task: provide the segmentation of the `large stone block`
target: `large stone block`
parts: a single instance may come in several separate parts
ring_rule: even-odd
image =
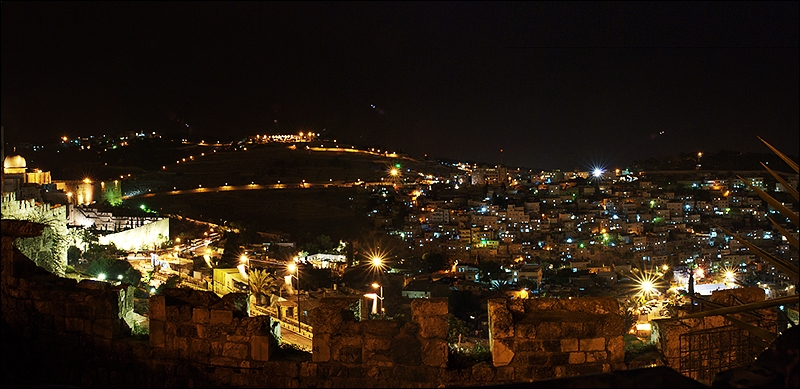
[[[523,339],[533,339],[537,337],[537,333],[536,329],[537,325],[535,323],[527,322],[517,322],[514,328],[516,337]]]
[[[299,366],[299,377],[317,377],[318,373],[318,367],[317,363],[313,362],[301,362]],[[313,359],[313,353],[312,356]]]
[[[544,351],[544,349],[542,341],[533,340],[527,339],[512,339],[514,340],[509,339],[509,341],[513,341],[515,346],[515,350],[520,352],[524,351],[529,352],[533,352]]]
[[[376,352],[386,351],[391,350],[392,338],[383,336],[377,336],[366,334],[364,336],[364,349],[369,351]]]
[[[180,306],[179,307],[179,321],[182,323],[187,323],[192,321],[193,313],[193,307],[189,305],[182,305]]]
[[[333,361],[351,364],[358,364],[362,363],[362,343],[360,338],[346,337],[341,337],[335,338],[331,337],[331,360]]]
[[[66,330],[69,332],[84,332],[85,320],[74,317],[65,317]]]
[[[444,367],[447,365],[449,350],[446,340],[442,339],[422,339],[421,342],[422,347],[421,350],[421,358],[424,365],[435,367]]]
[[[518,365],[527,363],[527,365],[534,366],[549,365],[549,361],[550,353],[540,353],[518,353],[515,360],[516,361],[515,365]]]
[[[604,351],[606,348],[606,342],[605,338],[593,338],[589,339],[579,339],[579,347],[581,351]]]
[[[568,338],[566,339],[561,339],[560,342],[561,346],[561,350],[559,351],[566,352],[571,352],[578,351],[579,349],[579,343],[578,339],[574,338]]]
[[[149,323],[149,333],[150,345],[154,347],[165,347],[166,331],[166,326],[164,322],[159,320],[155,320],[151,319]]]
[[[256,361],[269,361],[272,355],[278,347],[277,341],[271,335],[262,336],[256,335],[251,337],[250,344],[251,358]]]
[[[331,335],[327,333],[319,334],[315,333],[312,339],[312,362],[326,362],[330,361],[331,357],[331,352],[330,339]]]
[[[559,352],[557,353],[553,353],[548,356],[548,363],[552,365],[564,365],[569,364],[569,358],[571,353],[563,353]]]
[[[564,309],[563,305],[566,300],[562,299],[550,298],[538,298],[534,299],[524,299],[525,311],[528,314],[538,311],[552,312],[553,311],[559,311]]]
[[[161,295],[150,295],[149,300],[148,317],[152,320],[166,321],[166,313],[165,296]]]
[[[507,307],[505,299],[492,299],[488,301],[489,335],[491,339],[500,339],[513,338],[515,334],[514,321],[511,312]]]
[[[210,312],[210,317],[209,324],[214,325],[220,324],[227,325],[232,323],[233,319],[233,311],[229,310],[212,309]]]
[[[586,363],[604,363],[608,361],[608,352],[604,351],[596,351],[592,352],[587,352],[586,355]]]
[[[492,356],[493,365],[496,367],[509,365],[514,358],[515,354],[513,346],[513,340],[505,339],[494,339],[490,344],[490,349]]]
[[[189,352],[193,357],[194,360],[204,361],[210,356],[211,352],[211,346],[209,341],[201,339],[189,339]]]
[[[555,322],[547,321],[538,323],[536,327],[537,338],[542,340],[547,339],[557,339],[563,336],[569,336],[569,334],[562,334],[562,327],[560,322]]]
[[[561,323],[562,330],[561,331],[564,335],[576,338],[587,337],[587,327],[594,326],[594,321],[590,322],[576,321],[568,321]]]
[[[175,305],[167,305],[166,308],[166,321],[172,323],[178,323],[181,321],[180,318],[180,307]]]
[[[359,322],[360,330],[362,333],[377,336],[390,338],[396,336],[400,331],[401,322],[393,320],[367,320]]]
[[[192,321],[197,324],[208,324],[210,319],[210,313],[208,308],[204,307],[194,307],[192,314]]]
[[[608,338],[607,343],[607,349],[610,360],[613,363],[623,363],[625,358],[624,341],[623,336],[616,336]]]
[[[412,319],[416,323],[418,317],[435,316],[445,316],[449,313],[448,306],[448,298],[431,298],[429,299],[413,299],[411,303]]]
[[[93,323],[92,327],[92,331],[95,336],[105,339],[110,339],[118,337],[121,332],[120,329],[120,324],[117,320],[109,319],[96,319]]]
[[[238,368],[241,361],[241,359],[228,357],[218,356],[214,356],[209,359],[209,364],[213,366],[228,367],[234,367]],[[220,382],[229,382],[225,378],[220,377]],[[219,371],[215,372],[216,375]]]
[[[497,369],[487,362],[480,362],[472,366],[471,371],[471,377],[472,381],[483,382],[491,382],[495,380],[496,371]]]
[[[609,314],[603,316],[601,320],[597,320],[596,333],[597,334],[593,336],[610,336],[625,335],[625,323],[624,319],[621,315],[617,314]]]
[[[390,366],[394,365],[392,359],[390,350],[382,350],[378,351],[368,350],[366,348],[362,350],[362,359],[365,366]]]
[[[520,317],[524,316],[526,312],[526,307],[524,299],[512,299],[507,301],[507,307],[512,314]]]
[[[417,338],[400,334],[399,336],[392,339],[392,361],[396,364],[410,365],[414,366],[422,364],[421,353],[421,343]]]
[[[323,303],[313,309],[313,314],[311,317],[311,323],[315,334],[331,334],[341,332],[344,322],[355,322],[355,318],[354,313],[350,310],[348,305],[340,301],[334,301],[340,304],[332,304],[328,305]]]
[[[225,342],[223,346],[222,356],[231,358],[242,359],[247,359],[249,355],[249,345],[247,344],[241,343]]]
[[[419,316],[416,321],[419,326],[419,336],[423,338],[435,338],[446,339],[448,332],[448,322],[446,316]]]
[[[568,354],[569,356],[568,363],[571,364],[581,364],[585,362],[586,362],[586,354],[582,352],[572,352]]]

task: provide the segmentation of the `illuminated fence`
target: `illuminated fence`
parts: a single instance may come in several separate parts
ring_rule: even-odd
[[[680,336],[680,359],[679,372],[686,376],[710,385],[718,372],[751,363],[763,349],[758,343],[751,342],[751,337],[748,332],[733,326],[726,326],[687,333]],[[773,326],[777,331],[777,324]]]
[[[250,316],[268,316],[279,322],[282,329],[284,328],[310,340],[313,340],[313,326],[303,323],[298,329],[297,320],[290,317],[279,318],[278,308],[270,307],[264,307],[256,305],[250,305]]]

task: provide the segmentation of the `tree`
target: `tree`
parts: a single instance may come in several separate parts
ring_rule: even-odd
[[[517,283],[520,287],[529,290],[535,290],[539,287],[536,281],[532,279],[528,278],[521,278]]]
[[[477,267],[478,267],[479,271],[479,279],[483,282],[489,282],[493,280],[499,280],[502,272],[501,266],[498,262],[490,260],[479,260]]]
[[[466,323],[462,320],[452,314],[448,314],[448,343],[453,344],[458,344],[462,338],[469,335],[469,329]]]
[[[97,259],[103,258],[105,259],[116,260],[120,252],[113,243],[109,245],[104,245],[94,244],[90,245],[87,250],[83,254],[83,258],[87,260],[90,264]]]
[[[273,273],[262,269],[253,269],[248,274],[248,281],[251,293],[256,297],[257,303],[263,304],[265,299],[266,298],[278,292],[285,287],[284,280],[280,278]]]
[[[300,247],[302,251],[306,251],[310,254],[325,253],[325,254],[334,253],[338,247],[338,243],[332,241],[330,237],[324,234],[318,236],[314,239],[304,244]]]
[[[433,272],[449,269],[450,265],[448,261],[442,254],[433,252],[430,252],[423,254],[422,259],[427,266],[427,272]]]
[[[448,298],[449,311],[455,316],[461,320],[465,320],[470,316],[477,316],[482,310],[481,305],[477,297],[468,291],[453,290]]]
[[[89,265],[86,272],[94,277],[99,277],[102,273],[105,277],[109,277],[109,273],[116,259],[110,257],[104,256],[100,256],[90,261]]]
[[[154,294],[158,295],[162,293],[165,289],[170,288],[175,288],[180,286],[181,282],[181,278],[178,274],[173,274],[168,277],[166,281],[162,284],[155,290]]]
[[[142,275],[138,270],[134,269],[130,262],[123,260],[115,260],[108,270],[108,278],[112,280],[119,280],[120,282],[135,286],[139,286]]]
[[[77,265],[79,262],[80,257],[81,259],[82,252],[78,247],[74,246],[70,246],[67,250],[67,253],[68,265],[73,266]]]

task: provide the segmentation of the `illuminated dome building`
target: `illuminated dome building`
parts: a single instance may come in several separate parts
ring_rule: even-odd
[[[10,155],[5,157],[3,165],[5,175],[6,174],[24,174],[26,170],[26,162],[25,158],[19,155]]]
[[[3,192],[15,192],[18,199],[31,198],[40,198],[39,190],[39,186],[52,183],[50,172],[44,172],[38,169],[28,169],[26,159],[20,155],[13,154],[5,157],[3,163]]]

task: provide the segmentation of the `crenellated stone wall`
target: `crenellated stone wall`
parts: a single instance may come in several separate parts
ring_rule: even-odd
[[[418,366],[446,367],[448,357],[447,334],[448,325],[447,318],[448,310],[447,299],[420,299],[412,302],[412,322],[384,320],[356,321],[353,306],[359,303],[358,299],[350,298],[324,298],[315,314],[312,326],[315,330],[312,342],[313,351],[312,356],[314,362],[331,362],[347,364],[362,364],[384,366],[399,364]]]
[[[2,220],[2,278],[3,372],[14,372],[14,386],[143,387],[405,387],[414,388],[479,386],[521,383],[560,377],[573,377],[619,369],[613,376],[601,378],[618,380],[623,373],[622,319],[616,315],[617,307],[613,299],[537,300],[492,300],[489,306],[494,364],[484,362],[462,368],[448,368],[448,308],[447,299],[419,299],[412,301],[410,321],[392,320],[357,321],[353,306],[355,299],[327,298],[312,313],[314,331],[313,353],[289,353],[279,348],[273,329],[275,323],[267,316],[249,316],[249,301],[244,294],[230,294],[221,298],[210,292],[187,289],[171,289],[150,298],[149,335],[135,335],[125,318],[132,312],[132,288],[122,285],[60,278],[36,266],[13,246],[13,239],[40,235],[44,225],[29,222]]]
[[[248,311],[248,295],[241,293],[228,294],[221,298],[212,292],[178,288],[165,290],[163,294],[150,297],[149,310],[150,345],[156,348],[162,348],[166,357],[194,361],[215,366],[242,367],[250,367],[254,362],[267,361],[279,346],[272,330],[274,321],[268,316],[258,316],[250,317]]]
[[[612,298],[540,299],[493,299],[488,302],[489,318],[490,346],[494,365],[503,376],[512,376],[516,379],[543,380],[606,372],[625,368],[624,357],[624,320],[620,315],[617,301]]]

